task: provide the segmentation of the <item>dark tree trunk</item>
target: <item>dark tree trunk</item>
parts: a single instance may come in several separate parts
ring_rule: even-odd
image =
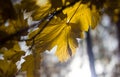
[[[86,37],[87,45],[87,51],[89,59],[90,67],[91,73],[91,77],[97,77],[95,69],[94,58],[94,56],[92,48],[92,39],[91,41],[90,29],[87,33],[87,39]]]

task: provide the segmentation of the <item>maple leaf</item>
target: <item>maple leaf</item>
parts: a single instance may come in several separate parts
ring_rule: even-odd
[[[55,54],[55,55],[59,57],[57,58],[61,61],[66,61],[70,56],[74,55],[74,54],[76,50],[77,45],[77,41],[76,38],[80,37],[81,32],[82,33],[78,27],[78,25],[73,23],[66,23],[66,20],[64,20],[61,22],[60,23],[58,19],[58,23],[56,19],[56,23],[54,23],[54,21],[51,23],[46,27],[45,28],[34,40],[35,40],[34,44],[35,49],[41,52],[45,51],[46,49],[50,50],[51,49],[55,46],[57,46],[57,50]],[[39,33],[39,29],[35,31],[30,34],[29,37],[30,38],[35,35],[37,34],[38,31]],[[30,42],[28,42],[29,44],[30,46]]]
[[[80,3],[82,2],[77,2],[75,5],[64,10],[63,9],[64,14],[67,14],[67,20],[69,24],[69,22],[74,23],[78,23],[79,25],[80,30],[83,31],[88,31],[89,27],[92,26],[90,27],[95,28],[96,24],[97,25],[99,17],[99,15],[98,11],[94,8],[92,10],[89,8],[89,4],[88,3],[84,4]]]
[[[88,31],[88,29],[91,24],[91,14],[90,9],[89,9],[87,4],[81,4],[81,2],[76,3],[75,5],[64,10],[63,11],[66,15],[67,13],[67,18],[68,22],[74,23],[78,23],[79,25],[80,30],[83,31]]]

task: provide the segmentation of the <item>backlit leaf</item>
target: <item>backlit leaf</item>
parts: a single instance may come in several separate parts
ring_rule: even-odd
[[[88,31],[88,30],[91,25],[92,29],[95,28],[95,27],[97,24],[99,20],[99,11],[97,10],[95,5],[91,7],[93,8],[91,9],[90,10],[89,3],[83,4],[79,2],[75,4],[75,5],[64,10],[63,9],[64,14],[67,14],[67,21],[73,23],[78,23],[79,25],[80,30],[83,31]]]
[[[88,29],[91,24],[91,14],[90,9],[87,4],[82,4],[79,2],[77,3],[73,6],[68,8],[63,11],[66,15],[67,13],[67,21],[73,23],[78,23],[79,25],[80,30],[83,31],[88,31]]]
[[[35,49],[41,52],[45,51],[46,49],[50,50],[51,49],[55,46],[57,46],[57,50],[55,54],[57,55],[59,60],[62,61],[66,61],[70,56],[74,55],[74,54],[76,50],[77,45],[77,41],[76,38],[80,36],[81,31],[80,30],[76,31],[78,29],[77,28],[79,29],[77,25],[78,24],[71,23],[67,24],[66,21],[61,21],[63,22],[57,22],[54,24],[52,23],[50,24],[46,27],[45,28],[35,39]],[[77,29],[76,30],[75,30],[73,29]],[[31,33],[34,34],[36,33]],[[72,28],[73,26],[74,28]],[[77,27],[74,27],[75,26]],[[38,30],[39,32],[39,29]]]

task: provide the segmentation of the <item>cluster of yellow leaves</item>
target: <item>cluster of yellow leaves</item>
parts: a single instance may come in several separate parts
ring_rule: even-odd
[[[78,44],[76,38],[82,38],[84,37],[84,33],[86,30],[87,32],[90,27],[93,29],[94,29],[98,22],[99,18],[99,13],[95,5],[92,5],[90,9],[89,5],[91,4],[87,3],[83,4],[82,2],[78,0],[74,6],[68,7],[65,9],[63,9],[63,11],[55,16],[54,17],[46,27],[41,31],[42,27],[43,28],[45,23],[47,23],[47,21],[44,21],[43,24],[40,24],[38,29],[32,32],[30,32],[29,37],[30,39],[35,36],[37,36],[35,38],[29,41],[27,41],[27,45],[32,45],[34,39],[34,44],[33,48],[35,48],[35,50],[41,53],[45,51],[46,49],[49,50],[53,48],[55,46],[57,46],[57,50],[56,50],[55,54],[58,58],[61,61],[65,61],[69,59],[69,57],[74,55]],[[8,22],[7,26],[4,24],[0,26],[0,37],[3,38],[9,35],[13,34],[23,28],[28,27],[27,21],[25,20],[24,19],[23,15],[23,11],[28,12],[32,12],[31,18],[32,16],[33,20],[39,20],[52,13],[61,9],[63,7],[75,1],[73,0],[57,0],[57,3],[56,0],[22,0],[20,4],[21,5],[15,5],[15,9],[17,16],[16,15],[16,20],[9,20],[9,17],[7,17],[3,20],[3,18],[0,18],[0,24],[4,22],[7,18]],[[0,54],[3,54],[4,60],[0,60],[0,77],[11,77],[16,74],[17,69],[15,63],[20,60],[21,56],[25,54],[25,52],[21,51],[20,46],[19,48],[18,42],[9,40],[11,41],[7,41],[5,47],[7,48],[2,50],[0,50]],[[28,77],[32,77],[34,76],[35,64],[35,57],[32,55],[28,55],[30,56],[25,57],[25,61],[22,65],[22,71],[27,71],[27,75]],[[3,10],[0,10],[0,15],[2,15]],[[3,0],[1,1],[3,4]],[[8,0],[6,1],[11,1],[9,0]],[[22,36],[21,33],[20,36]],[[26,34],[27,30],[25,33]]]
[[[17,39],[21,37],[22,35],[26,35],[26,33],[27,31],[23,33],[18,33],[18,35],[13,38],[12,39],[12,41],[10,38],[12,37],[9,38],[5,38],[13,34],[15,34],[22,29],[27,27],[28,25],[26,20],[24,20],[23,14],[23,10],[22,12],[20,5],[15,5],[15,7],[13,7],[13,5],[11,1],[12,0],[0,0],[0,5],[3,7],[0,7],[0,44],[1,42],[0,47],[0,55],[3,55],[3,59],[0,58],[0,77],[14,77],[18,71],[16,63],[17,62],[20,60],[23,55],[25,55],[25,52],[21,50],[20,46],[19,45],[17,40],[16,42],[16,38]],[[4,38],[7,39],[8,39],[8,40],[3,43],[1,43],[3,39],[4,42]],[[14,41],[13,39],[14,39],[15,39]]]
[[[57,46],[56,55],[60,61],[66,61],[70,56],[74,55],[75,52],[77,47],[77,42],[76,38],[83,38],[84,36],[84,31],[88,31],[88,30],[90,27],[94,29],[98,22],[99,16],[99,14],[97,10],[93,4],[93,6],[90,10],[89,5],[90,4],[82,4],[81,2],[77,2],[74,6],[69,7],[64,10],[63,11],[64,14],[67,14],[67,17],[62,20],[58,17],[57,16],[52,19],[49,24],[45,27],[41,33],[38,32],[40,32],[42,26],[38,27],[40,28],[36,30],[31,33],[30,32],[29,38],[35,37],[34,36],[38,33],[40,34],[38,34],[34,40],[35,41],[34,44],[35,44],[34,46],[36,49],[37,50],[41,52],[45,51],[46,49],[50,50],[51,49],[55,46]],[[28,46],[30,44],[31,46],[30,42],[28,42]]]

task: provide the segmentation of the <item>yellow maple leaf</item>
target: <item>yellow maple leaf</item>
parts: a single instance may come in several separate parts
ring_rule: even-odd
[[[88,31],[88,29],[91,24],[91,14],[90,9],[87,4],[83,4],[79,2],[75,4],[75,5],[64,10],[63,11],[66,15],[67,13],[67,18],[68,22],[74,23],[78,23],[79,25],[80,30],[83,31]]]
[[[77,45],[77,41],[76,38],[80,37],[81,32],[82,33],[78,27],[77,24],[71,23],[67,24],[69,23],[66,23],[66,20],[62,20],[64,21],[53,23],[55,24],[51,23],[46,27],[44,29],[34,40],[35,40],[35,45],[34,45],[36,50],[42,51],[42,52],[46,50],[46,49],[50,50],[51,49],[55,46],[57,46],[57,49],[55,55],[59,57],[57,58],[61,61],[66,61],[70,56],[74,55],[74,54],[76,50]],[[30,34],[30,37],[34,36],[39,30],[38,28],[38,30],[33,32],[33,33]]]
[[[97,25],[99,18],[99,13],[97,9],[96,10],[96,6],[93,6],[91,11],[90,7],[89,9],[89,4],[85,3],[87,4],[82,4],[81,2],[77,2],[75,5],[64,10],[63,9],[64,14],[67,14],[67,20],[69,24],[69,22],[74,23],[78,23],[79,25],[80,30],[83,31],[88,31],[89,27],[92,26],[90,27],[95,28],[96,24]]]

